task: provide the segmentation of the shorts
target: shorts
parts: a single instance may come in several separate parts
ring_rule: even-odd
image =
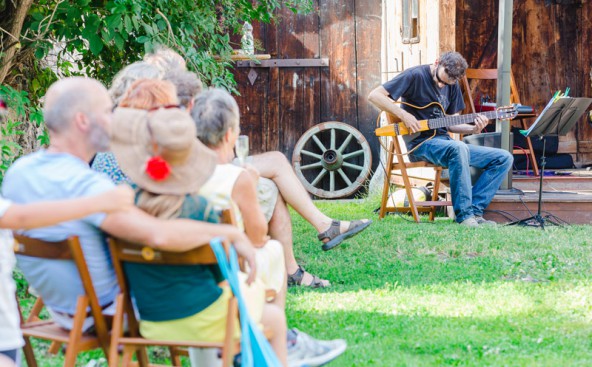
[[[260,177],[257,186],[257,195],[259,203],[264,215],[267,222],[269,222],[274,212],[279,192],[278,188],[272,180],[266,178]]]

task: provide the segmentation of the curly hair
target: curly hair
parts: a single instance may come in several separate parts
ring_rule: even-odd
[[[457,52],[446,52],[440,56],[439,61],[439,65],[443,67],[447,75],[453,80],[457,80],[463,77],[468,66],[466,60]]]

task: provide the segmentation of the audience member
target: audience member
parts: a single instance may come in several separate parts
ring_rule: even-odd
[[[291,366],[298,366],[304,363],[313,366],[326,362],[340,355],[346,348],[345,340],[325,341],[317,340],[296,329],[288,331],[288,342],[289,348],[288,361]],[[285,306],[285,268],[281,244],[276,241],[270,241],[266,239],[258,242],[260,248],[256,252],[258,275],[267,288],[277,292],[274,303],[283,310]],[[142,152],[147,155],[146,150],[130,148],[138,144],[133,141],[128,141],[146,125],[143,121],[136,121],[147,115],[136,110],[122,108],[116,110],[116,117],[114,121],[114,140],[113,149],[115,153],[119,150],[118,158],[126,171],[132,170],[130,177],[139,177],[147,186],[151,183],[143,176],[138,176],[138,172],[133,171],[138,165],[128,163],[131,155],[122,151],[129,149],[137,153]],[[166,90],[159,87],[164,81],[152,81],[152,85],[145,83],[141,86],[150,90],[134,93],[130,93],[128,97],[124,98],[125,104],[146,110],[152,110],[157,106],[173,102],[175,93],[158,93],[162,98],[145,98],[146,94],[156,94],[155,89]],[[141,207],[146,209],[151,214],[172,215],[179,207],[179,198],[172,195],[152,195],[158,188],[152,188],[149,192],[143,191],[139,198]],[[166,124],[173,120],[169,118],[167,122],[161,121],[160,129],[149,127],[155,142],[162,138],[166,141],[159,145],[159,151],[163,151],[167,139],[156,132],[174,128]],[[178,130],[175,134],[177,139],[194,137]],[[176,324],[158,324],[156,331],[168,330],[168,327]],[[195,212],[192,218],[199,219],[203,217],[203,213]],[[176,178],[184,176],[178,172],[172,172]],[[174,276],[166,276],[167,281],[178,278]],[[155,326],[147,321],[144,325],[144,331],[149,325]],[[139,158],[143,163],[148,158]],[[128,124],[135,123],[136,129]],[[258,205],[255,200],[254,205],[256,210]],[[155,101],[153,105],[146,101]],[[194,209],[198,211],[199,207],[195,205]],[[190,199],[184,195],[184,200]],[[140,279],[147,279],[142,275]],[[148,290],[148,294],[155,293]],[[196,198],[191,198],[190,203]],[[146,304],[151,305],[150,300]],[[155,284],[161,283],[157,280]],[[107,173],[112,176],[112,172]]]
[[[171,82],[176,88],[180,106],[188,111],[190,111],[193,106],[194,98],[202,91],[203,87],[202,83],[198,76],[194,73],[183,69],[174,69],[165,73],[163,79]]]
[[[246,169],[229,163],[234,158],[233,149],[239,133],[239,119],[238,106],[232,96],[226,91],[219,89],[211,89],[198,96],[192,114],[198,131],[197,136],[218,154],[218,165],[209,180],[200,188],[200,193],[212,201],[215,207],[222,209],[233,207],[238,214],[239,221],[244,227],[252,243],[256,246],[263,244],[268,240],[268,228],[266,219],[257,200],[256,184],[259,178],[256,171]],[[311,366],[326,363],[341,354],[346,348],[346,340],[320,341],[316,340],[296,329],[291,329],[291,336],[299,342],[289,345],[288,359],[291,364],[297,361]],[[292,245],[285,246],[285,251],[292,251]],[[305,347],[310,343],[315,343],[315,348]],[[285,213],[284,217],[289,222],[289,213]]]
[[[25,204],[50,199],[54,200],[79,198],[111,190],[115,186],[108,178],[91,170],[87,163],[96,152],[105,150],[109,147],[110,124],[113,105],[105,88],[95,80],[77,77],[60,80],[52,85],[46,95],[44,114],[51,140],[49,147],[21,158],[14,163],[4,178],[3,187],[4,196],[13,202]],[[185,251],[199,244],[208,243],[213,237],[222,236],[228,238],[250,267],[248,282],[253,282],[256,272],[255,255],[252,245],[244,233],[232,226],[187,220],[159,220],[136,208],[127,211],[92,215],[79,220],[64,222],[57,225],[26,231],[25,235],[50,241],[61,240],[73,235],[79,236],[100,305],[105,308],[110,308],[118,291],[116,279],[108,253],[104,232],[127,240],[173,251]],[[25,277],[44,300],[51,315],[66,329],[70,330],[77,297],[84,293],[77,271],[61,262],[53,262],[29,258],[19,257],[18,263]],[[213,171],[215,164],[210,156],[193,169],[205,178]],[[92,323],[92,317],[84,324],[87,329]]]
[[[137,61],[125,67],[117,73],[112,82],[109,90],[109,94],[111,97],[115,106],[118,106],[121,99],[125,93],[136,80],[143,79],[161,79],[163,74],[161,70],[152,64],[142,61]]]
[[[182,56],[170,48],[166,46],[162,45],[157,45],[152,52],[145,54],[144,61],[155,66],[160,69],[164,73],[176,69],[181,69],[185,70],[187,68],[185,60]]]
[[[130,85],[130,88],[124,94],[120,100],[120,106],[124,107],[147,110],[157,107],[174,106],[178,104],[175,87],[171,82],[155,79],[138,79]],[[91,166],[93,170],[107,174],[112,181],[116,184],[124,183],[131,184],[132,182],[121,170],[113,152],[98,152],[91,162]]]
[[[122,108],[115,111],[112,149],[122,169],[139,188],[136,194],[136,204],[145,211],[160,218],[185,218],[215,221],[219,212],[212,209],[206,199],[196,194],[205,178],[195,167],[204,163],[211,153],[195,136],[195,127],[188,113],[178,109],[161,109],[151,112]],[[220,281],[208,266],[184,267],[182,272],[178,266],[159,266],[157,273],[151,265],[126,264],[126,271],[141,319],[140,327],[142,335],[150,338],[161,339],[221,341],[224,336],[227,308],[230,291],[225,287],[221,288],[216,284]],[[265,243],[265,253],[257,251],[257,283],[252,295],[246,298],[255,319],[273,332],[271,343],[281,361],[286,365],[285,287],[285,271],[281,246],[278,242]],[[161,176],[146,174],[144,165],[158,159],[166,168]],[[260,304],[265,298],[265,289],[271,288],[278,292],[272,304]],[[264,259],[264,266],[259,262]]]
[[[133,204],[133,191],[127,186],[119,186],[114,189],[98,195],[76,199],[33,203],[24,205],[14,204],[10,201],[0,197],[0,229],[0,252],[0,355],[4,355],[13,361],[18,362],[18,349],[24,345],[19,326],[20,319],[15,296],[16,289],[13,279],[13,270],[15,263],[15,258],[13,250],[14,241],[10,229],[25,229],[49,226],[61,222],[85,217],[98,212],[112,212],[131,208]]]
[[[198,132],[198,137],[208,146],[218,152],[218,163],[223,164],[225,168],[218,167],[217,170],[227,169],[234,170],[229,164],[233,157],[232,150],[235,141],[240,131],[239,120],[239,109],[233,98],[227,93],[217,90],[205,92],[197,97],[192,113]],[[278,172],[284,172],[284,177],[276,177],[275,183],[281,182],[280,190],[281,195],[274,201],[272,206],[263,205],[264,211],[272,213],[271,217],[265,217],[269,222],[269,233],[271,237],[281,242],[284,246],[289,285],[304,285],[314,287],[327,287],[330,283],[306,272],[296,261],[293,250],[292,225],[285,198],[281,187],[292,187],[294,191],[304,190],[291,168],[287,165],[279,168]],[[300,208],[303,213],[315,213],[315,218],[329,218],[317,209],[306,192],[300,192],[300,194],[291,193],[288,197],[299,202],[291,206]],[[331,234],[333,243],[340,241],[359,232],[368,226],[370,222],[355,221],[351,223],[352,229],[340,235],[336,226]],[[261,172],[258,168],[248,170],[255,177]],[[281,155],[281,153],[272,152],[264,156]],[[282,166],[278,157],[277,162]],[[269,173],[270,169],[265,169]]]

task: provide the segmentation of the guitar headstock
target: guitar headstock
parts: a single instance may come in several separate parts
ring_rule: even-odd
[[[518,113],[516,106],[512,105],[508,106],[497,107],[496,111],[496,118],[502,120],[506,120],[513,119]]]

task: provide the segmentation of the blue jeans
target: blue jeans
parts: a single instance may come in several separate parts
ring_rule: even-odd
[[[467,144],[454,140],[447,135],[440,135],[423,143],[409,156],[412,161],[426,161],[449,169],[450,185],[453,205],[457,223],[474,216],[482,216],[485,209],[491,201],[513,164],[513,156],[507,151],[500,149]],[[482,173],[475,185],[471,187],[471,181],[470,166],[482,169]]]

